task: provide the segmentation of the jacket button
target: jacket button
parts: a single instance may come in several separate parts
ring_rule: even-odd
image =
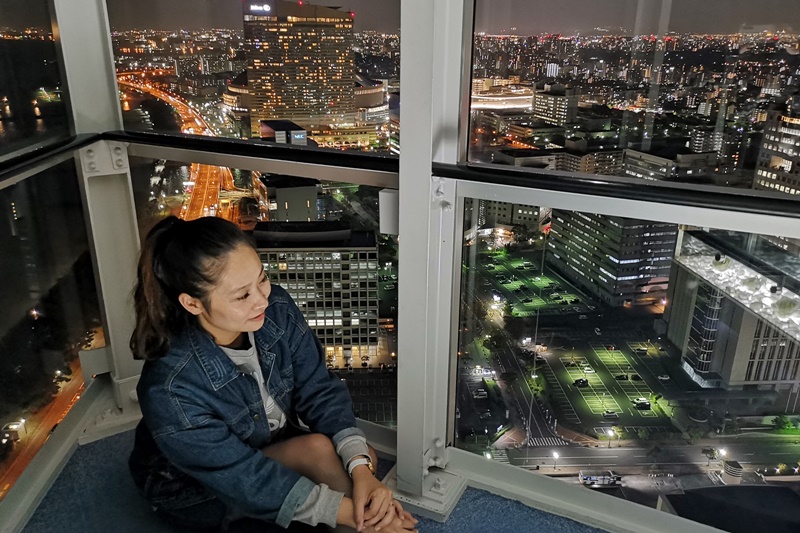
[[[260,420],[260,414],[256,414],[253,416],[253,420],[257,422],[258,421]]]

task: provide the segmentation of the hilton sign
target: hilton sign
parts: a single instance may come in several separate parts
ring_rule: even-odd
[[[269,4],[257,5],[251,4],[250,7],[250,11],[253,12],[269,12],[273,9],[272,8]]]

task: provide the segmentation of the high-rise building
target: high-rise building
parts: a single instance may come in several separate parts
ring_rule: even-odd
[[[552,225],[546,260],[551,265],[560,273],[611,306],[631,304],[656,303],[665,297],[669,278],[670,266],[676,243],[677,227],[671,224],[554,209],[552,215]]]
[[[562,126],[568,123],[576,122],[579,97],[576,90],[560,85],[545,85],[544,89],[535,91],[533,98],[533,116],[538,119],[551,124]]]
[[[276,0],[260,1],[256,3],[243,3],[245,51],[248,61],[247,76],[250,95],[251,133],[255,138],[260,134],[260,120],[284,119],[306,126],[352,123],[355,117],[353,38],[353,14],[330,8],[301,3]]]
[[[353,231],[338,222],[285,223],[269,222],[257,224],[253,232],[259,254],[271,281],[286,289],[303,312],[308,323],[321,342],[329,365],[342,368],[348,365],[359,367],[377,363],[379,345],[378,306],[378,252],[375,232]]]
[[[786,105],[781,108],[768,111],[761,148],[758,159],[756,173],[753,186],[755,189],[772,190],[791,195],[800,195],[800,132],[800,98],[794,97],[789,100]]]

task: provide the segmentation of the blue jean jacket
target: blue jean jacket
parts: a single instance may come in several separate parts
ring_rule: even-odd
[[[143,416],[142,424],[149,432],[163,457],[140,460],[136,464],[156,464],[156,459],[165,460],[209,489],[227,504],[249,516],[288,526],[298,505],[304,503],[314,486],[313,482],[262,454],[260,450],[270,443],[271,435],[261,395],[255,379],[240,372],[209,335],[199,328],[189,327],[171,341],[169,352],[160,359],[145,363],[137,389]],[[269,392],[290,420],[298,416],[313,432],[325,434],[336,444],[347,436],[364,433],[357,429],[350,396],[345,385],[327,370],[322,347],[298,308],[285,290],[273,285],[263,326],[254,335],[259,359]]]

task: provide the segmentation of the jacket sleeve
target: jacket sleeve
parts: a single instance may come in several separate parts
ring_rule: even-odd
[[[208,410],[170,392],[164,404],[153,397],[142,407],[145,412],[148,407],[159,409],[158,419],[165,420],[165,410],[170,412],[170,423],[154,430],[153,435],[161,451],[169,461],[218,495],[224,502],[249,516],[275,523],[285,528],[293,519],[296,509],[304,503],[315,486],[313,482],[262,454],[260,450],[252,448],[238,438],[223,421],[208,414]]]
[[[289,327],[286,335],[291,355],[294,378],[293,401],[297,413],[312,431],[327,435],[335,445],[347,436],[364,434],[356,425],[352,401],[346,386],[339,378],[328,371],[325,363],[324,352],[320,342],[293,301],[288,299],[288,321]]]

